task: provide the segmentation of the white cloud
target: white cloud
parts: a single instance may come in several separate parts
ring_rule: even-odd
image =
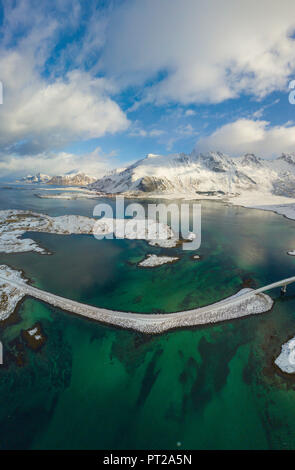
[[[135,121],[129,133],[130,136],[135,137],[158,137],[164,134],[165,132],[164,130],[158,129],[155,128],[150,130],[148,129],[143,129],[140,127],[140,123],[137,121]]]
[[[187,109],[185,112],[185,116],[187,116],[187,117],[195,115],[196,113],[195,111],[191,109]]]
[[[31,68],[27,58],[21,56],[16,52],[4,54],[0,58],[1,79],[4,87],[4,103],[1,107],[0,118],[0,143],[2,148],[19,143],[14,149],[22,153],[38,153],[42,151],[60,147],[70,141],[100,137],[107,133],[114,133],[126,129],[128,125],[128,120],[120,108],[108,95],[113,90],[105,78],[92,78],[88,73],[80,71],[69,72],[64,78],[60,78],[53,81],[47,81]]]
[[[131,131],[130,129],[129,135],[133,137],[147,137],[148,134],[147,131],[139,127],[135,126]]]
[[[117,167],[116,157],[116,153],[104,154],[98,146],[94,151],[81,155],[74,154],[66,152],[50,153],[42,153],[34,156],[28,155],[19,156],[17,155],[10,155],[0,156],[0,172],[1,178],[14,178],[18,176],[23,176],[29,174],[35,174],[39,172],[51,175],[57,175],[65,173],[75,169],[83,172],[92,176],[101,177],[109,170]]]
[[[162,135],[166,132],[160,129],[152,129],[149,133],[150,136],[153,137],[157,137]]]
[[[293,122],[288,122],[284,125],[271,127],[267,121],[263,121],[246,119],[241,119],[225,125],[219,128],[209,136],[199,139],[196,146],[196,151],[214,151],[218,150],[234,156],[240,155],[247,152],[256,154],[266,158],[270,158],[278,155],[284,152],[294,152],[295,146],[295,127]]]
[[[180,125],[176,130],[177,133],[182,136],[190,136],[198,134],[198,131],[195,130],[191,124],[186,124],[188,125]]]
[[[105,70],[114,77],[122,87],[132,84],[140,85],[160,75],[162,79],[153,83],[143,95],[143,101],[152,101],[160,104],[171,101],[180,102],[184,104],[203,102],[217,103],[245,92],[260,98],[275,90],[283,89],[286,85],[287,79],[295,70],[295,42],[291,36],[295,27],[295,2],[291,0],[283,0],[279,2],[266,0],[229,0],[222,2],[215,0],[208,2],[201,0],[144,0],[125,2],[111,18],[106,34],[107,39],[103,59]]]
[[[280,99],[277,99],[272,102],[261,107],[254,112],[252,116],[256,119],[260,119],[264,114],[267,109],[279,103],[280,101]]]
[[[58,56],[52,52],[58,43],[61,33],[68,28],[77,27],[80,10],[77,5],[71,7],[72,1],[58,2],[60,16],[56,18],[54,12],[49,3],[44,5],[44,10],[48,7],[50,12],[43,10],[38,3],[26,0],[20,0],[15,7],[6,4],[4,22],[1,31],[2,37],[0,49],[0,76],[4,89],[4,103],[0,109],[0,147],[9,153],[36,154],[61,148],[69,142],[101,137],[107,133],[114,133],[127,129],[129,122],[125,114],[111,96],[116,91],[111,81],[106,78],[98,78],[82,67],[65,72],[55,64],[48,67],[48,63]],[[95,41],[93,27],[83,43],[83,55],[88,54],[91,47],[99,48],[100,40]],[[77,58],[79,64],[81,57]]]

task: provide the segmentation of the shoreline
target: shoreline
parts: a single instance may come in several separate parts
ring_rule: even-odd
[[[74,235],[94,235],[96,239],[101,239],[109,235],[117,239],[117,232],[120,238],[135,240],[145,240],[150,246],[158,246],[162,248],[174,248],[180,243],[190,243],[191,239],[179,240],[169,225],[150,219],[136,219],[135,221],[127,219],[121,219],[122,224],[118,224],[111,218],[98,219],[79,215],[67,215],[51,217],[46,214],[22,210],[8,209],[10,210],[0,210],[0,253],[21,253],[34,251],[42,255],[50,253],[32,239],[21,237],[26,233],[48,233],[65,236]],[[121,225],[123,225],[124,232],[122,237],[120,233]],[[154,235],[156,238],[150,238]]]
[[[188,201],[198,203],[211,201],[214,202],[221,203],[227,206],[240,207],[247,209],[252,209],[261,210],[274,213],[282,216],[290,220],[295,220],[295,198],[291,198],[284,196],[279,196],[261,193],[254,193],[249,195],[252,196],[248,199],[242,195],[229,198],[214,196],[204,196],[198,198],[193,194],[154,194],[146,195],[142,194],[138,195],[134,194],[114,193],[101,193],[95,197],[97,197],[115,200],[116,197],[123,197],[127,200],[131,199],[147,202],[151,200],[163,200],[168,202],[175,201]],[[292,214],[286,214],[279,209],[291,209]],[[252,199],[256,196],[258,201],[260,197],[262,202],[258,205]]]
[[[19,301],[21,304],[26,296],[32,297],[54,306],[70,312],[107,325],[129,329],[149,334],[158,334],[173,329],[205,325],[238,318],[268,311],[272,308],[273,302],[269,296],[259,294],[261,303],[257,311],[247,311],[247,308],[253,308],[248,302],[242,302],[246,299],[237,299],[233,302],[232,298],[239,295],[239,293],[218,302],[202,307],[186,311],[169,313],[165,314],[163,319],[160,314],[142,314],[126,312],[119,312],[86,305],[82,304],[60,297],[58,303],[47,302],[42,295],[32,295],[28,292],[24,292],[24,298]],[[238,206],[247,209],[252,209],[269,211],[285,217],[290,220],[295,220],[295,202],[277,205],[271,203],[268,209],[264,205],[258,206],[247,206],[241,201],[228,201],[220,199],[204,198],[195,200],[195,201],[208,200],[220,202],[229,206]],[[238,314],[232,311],[231,307],[226,308],[228,301],[240,305],[240,310]],[[289,206],[294,207],[292,217],[277,210],[280,207],[284,209]],[[83,305],[82,309],[87,308],[88,312],[78,310],[80,305]],[[202,314],[205,308],[207,315],[205,319]],[[140,199],[149,200],[151,197],[146,198],[138,197],[135,199]],[[30,289],[39,290],[29,285],[25,286]],[[70,309],[64,305],[69,303],[71,304]],[[51,294],[40,291],[46,296]],[[51,218],[42,213],[45,218]],[[47,231],[41,228],[40,232]],[[115,195],[109,195],[111,199]],[[258,299],[258,293],[255,297]],[[146,321],[143,321],[143,315]],[[93,309],[97,309],[95,313]],[[182,318],[178,317],[182,314]]]
[[[152,199],[156,200],[175,201],[192,201],[201,203],[203,201],[221,202],[227,206],[231,206],[267,211],[280,215],[290,220],[295,220],[295,198],[291,198],[284,196],[279,196],[266,193],[252,192],[254,193],[242,194],[231,198],[224,196],[210,196],[203,195],[197,198],[195,194],[184,193],[172,194],[174,193],[164,194],[152,194],[148,193],[144,194],[103,193],[81,186],[75,186],[52,188],[39,188],[37,184],[35,188],[24,188],[31,190],[36,190],[53,191],[57,190],[66,192],[71,191],[86,193],[91,196],[83,198],[90,200],[104,198],[113,200],[117,197],[123,197],[127,200],[131,199],[147,202]],[[40,197],[40,199],[66,199],[63,197],[57,198],[56,196]],[[291,213],[286,214],[283,209],[291,209]],[[260,204],[256,205],[259,199],[261,200]],[[78,193],[75,200],[80,198]]]

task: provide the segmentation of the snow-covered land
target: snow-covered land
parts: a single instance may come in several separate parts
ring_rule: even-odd
[[[255,294],[256,291],[249,289],[243,289],[236,294],[223,300],[208,306],[185,311],[178,312],[167,314],[142,314],[108,310],[103,308],[87,305],[46,292],[29,285],[20,280],[8,279],[11,274],[7,272],[7,267],[5,266],[2,273],[0,272],[1,281],[5,284],[10,284],[10,289],[16,289],[19,295],[28,295],[60,308],[100,322],[134,330],[149,334],[158,334],[173,328],[190,327],[190,326],[214,323],[259,313],[265,312],[271,309],[273,302],[271,298],[264,294]],[[8,311],[6,298],[4,297],[4,305],[3,312],[7,313]]]
[[[152,268],[150,267],[155,267],[163,265],[163,264],[172,263],[178,260],[180,258],[176,257],[162,256],[158,256],[154,254],[148,254],[146,258],[138,263],[138,266]]]
[[[37,175],[28,175],[24,177],[17,180],[17,182],[32,183],[47,183],[51,178],[51,176],[45,174],[39,173],[35,174]]]
[[[38,330],[36,329],[38,328],[32,328],[34,329],[29,329],[28,332],[29,335],[32,336],[36,334]]]
[[[87,189],[83,187],[73,186],[68,186],[64,187],[41,187],[37,189],[40,191],[55,191],[74,192],[81,192],[87,194],[92,194],[93,196],[93,191],[91,190],[87,190]]]
[[[20,282],[24,283],[27,282],[20,271],[14,270],[9,267],[5,265],[0,265],[0,320],[4,320],[8,318],[14,311],[18,303],[24,296],[24,294],[22,290],[5,281],[3,278],[5,278],[8,280]]]
[[[90,176],[78,170],[74,170],[63,175],[61,175],[53,176],[50,180],[49,178],[48,184],[58,185],[75,186],[84,186],[92,183],[95,182],[96,178],[92,176]]]
[[[271,194],[267,194],[256,191],[250,193],[241,195],[234,198],[229,201],[232,204],[242,206],[248,208],[259,209],[273,212],[286,217],[292,220],[295,220],[295,199],[283,196],[278,196]]]
[[[38,245],[36,242],[28,238],[23,239],[22,236],[25,232],[43,232],[66,235],[75,234],[93,234],[98,240],[107,235],[112,236],[113,233],[118,238],[137,239],[146,240],[152,245],[157,245],[165,247],[172,247],[177,245],[178,241],[170,227],[162,223],[157,224],[155,221],[144,219],[140,220],[126,219],[118,220],[105,218],[100,220],[83,216],[75,215],[67,215],[56,217],[51,217],[47,215],[28,211],[14,210],[4,210],[0,212],[0,252],[10,253],[34,251],[45,254],[46,250]]]
[[[151,154],[123,170],[109,174],[93,183],[89,187],[107,194],[123,194],[128,196],[197,199],[217,199],[226,201],[232,204],[265,209],[275,211],[295,220],[295,154],[284,154],[273,160],[266,160],[249,153],[237,158],[232,158],[220,152],[198,153],[194,150],[190,155],[182,153],[165,156]]]
[[[58,175],[50,176],[45,174],[39,173],[35,175],[28,175],[17,180],[17,182],[32,183],[46,183],[56,185],[63,185],[67,186],[71,185],[76,186],[84,186],[94,182],[98,179],[94,176],[90,176],[81,171],[77,170],[73,170],[62,175]]]
[[[100,197],[99,194],[88,192],[76,191],[78,192],[66,192],[54,194],[42,194],[38,193],[34,195],[41,199],[60,199],[67,200],[88,199],[95,199]]]
[[[280,355],[276,358],[275,363],[283,372],[290,373],[295,373],[295,337],[294,337],[286,343],[282,345],[281,351]]]
[[[165,156],[150,154],[145,158],[138,161],[128,167],[111,171],[98,180],[93,176],[86,175],[80,171],[75,170],[64,175],[51,177],[46,183],[64,186],[85,186],[94,191],[94,196],[119,194],[131,197],[177,199],[208,199],[221,200],[234,205],[273,211],[291,219],[295,219],[295,154],[284,154],[272,160],[263,159],[253,154],[246,154],[239,157],[233,158],[220,152],[199,153],[195,150],[189,154],[180,153]],[[48,175],[39,175],[26,177],[31,182],[49,178]],[[67,198],[55,194],[54,198],[62,199]]]

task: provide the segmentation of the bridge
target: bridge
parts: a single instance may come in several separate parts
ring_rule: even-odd
[[[260,288],[256,289],[252,291],[253,294],[257,294],[265,292],[278,287],[281,287],[281,291],[286,294],[287,286],[288,285],[292,283],[295,283],[295,276],[292,277],[288,278],[269,284]]]
[[[164,314],[144,314],[110,310],[85,304],[75,301],[50,293],[27,284],[24,282],[13,281],[0,275],[0,280],[15,287],[23,296],[29,296],[37,299],[69,312],[106,324],[118,327],[130,329],[150,334],[158,334],[171,329],[209,324],[261,313],[268,311],[272,308],[273,300],[268,296],[263,293],[280,286],[285,293],[287,285],[295,282],[295,276],[267,285],[258,289],[243,289],[236,294],[218,302],[206,306],[188,310]]]

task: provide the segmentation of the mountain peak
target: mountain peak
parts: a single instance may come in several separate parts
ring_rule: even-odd
[[[28,175],[20,179],[21,182],[30,183],[46,183],[51,178],[49,175],[43,174],[39,172],[35,175]]]
[[[146,158],[150,159],[153,158],[159,157],[161,155],[150,153],[148,154],[147,154]]]
[[[278,160],[282,160],[286,162],[287,163],[294,165],[295,165],[295,154],[290,154],[292,153],[286,154],[287,153],[282,153],[282,154],[279,158],[278,156]]]
[[[198,160],[205,166],[209,169],[215,172],[225,172],[229,170],[234,164],[233,160],[228,156],[227,155],[222,153],[222,152],[217,151],[215,152],[200,153],[197,157]]]
[[[261,166],[261,159],[254,154],[252,153],[246,153],[243,157],[241,163],[244,166],[250,165]]]
[[[96,177],[92,177],[88,175],[83,172],[76,170],[72,170],[64,175],[60,175],[54,176],[48,181],[48,184],[58,185],[77,186],[84,186],[93,183],[97,179]]]

